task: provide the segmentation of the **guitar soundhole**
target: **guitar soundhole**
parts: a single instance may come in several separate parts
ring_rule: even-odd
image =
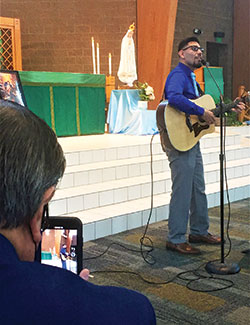
[[[209,128],[209,125],[205,124],[207,125],[201,125],[197,122],[193,124],[193,129],[195,137],[197,137],[200,133],[201,131]]]

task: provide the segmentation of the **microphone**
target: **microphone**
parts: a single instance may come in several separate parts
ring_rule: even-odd
[[[201,59],[201,61],[202,65],[207,66],[208,66],[208,62],[207,62],[203,59]]]

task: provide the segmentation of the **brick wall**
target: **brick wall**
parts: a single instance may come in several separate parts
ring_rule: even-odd
[[[108,53],[112,52],[112,70],[117,73],[120,57],[120,51],[121,41],[131,23],[136,21],[136,0],[64,0],[1,0],[1,16],[19,18],[21,25],[21,36],[22,48],[23,70],[68,72],[93,73],[91,45],[91,37],[94,37],[95,43],[99,42],[100,46],[100,61],[101,73],[108,74]]]
[[[101,73],[108,74],[108,53],[112,52],[112,74],[116,75],[119,67],[121,41],[131,23],[136,21],[136,0],[36,0],[1,0],[0,16],[17,18],[21,19],[21,27],[23,70],[92,73],[91,36],[100,44],[100,59]],[[232,28],[233,0],[179,0],[178,4],[174,46],[173,51],[172,68],[178,63],[177,46],[180,40],[193,34],[193,28],[197,27],[203,30],[203,34],[199,37],[202,46],[206,48],[206,41],[215,42],[213,34],[216,31],[225,31],[225,37],[222,42],[227,45],[227,50],[223,64],[225,72],[224,78],[226,96],[230,97],[232,89]]]

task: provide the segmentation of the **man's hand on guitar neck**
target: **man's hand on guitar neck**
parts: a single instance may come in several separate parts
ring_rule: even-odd
[[[223,113],[231,111],[231,110],[237,113],[239,113],[243,110],[245,109],[245,105],[241,98],[236,98],[235,101],[229,104],[223,104]],[[220,112],[220,108],[215,108],[217,109],[209,110],[204,109],[204,114],[199,118],[201,119],[207,123],[209,125],[214,124],[215,122],[215,116],[219,116]]]
[[[239,113],[241,113],[246,107],[245,103],[243,102],[241,97],[237,97],[234,101],[235,102],[235,106],[236,107],[232,108],[232,111]]]
[[[204,109],[204,113],[201,117],[206,123],[210,125],[210,124],[214,124],[215,122],[215,117],[213,113],[211,111]]]

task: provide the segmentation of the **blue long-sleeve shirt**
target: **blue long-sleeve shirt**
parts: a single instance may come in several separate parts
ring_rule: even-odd
[[[194,87],[193,82],[191,75],[192,70],[184,64],[180,63],[171,71],[167,78],[165,86],[165,97],[168,101],[169,105],[170,105],[188,114],[193,115],[203,115],[204,109],[189,100],[189,99],[193,99],[197,98]]]

